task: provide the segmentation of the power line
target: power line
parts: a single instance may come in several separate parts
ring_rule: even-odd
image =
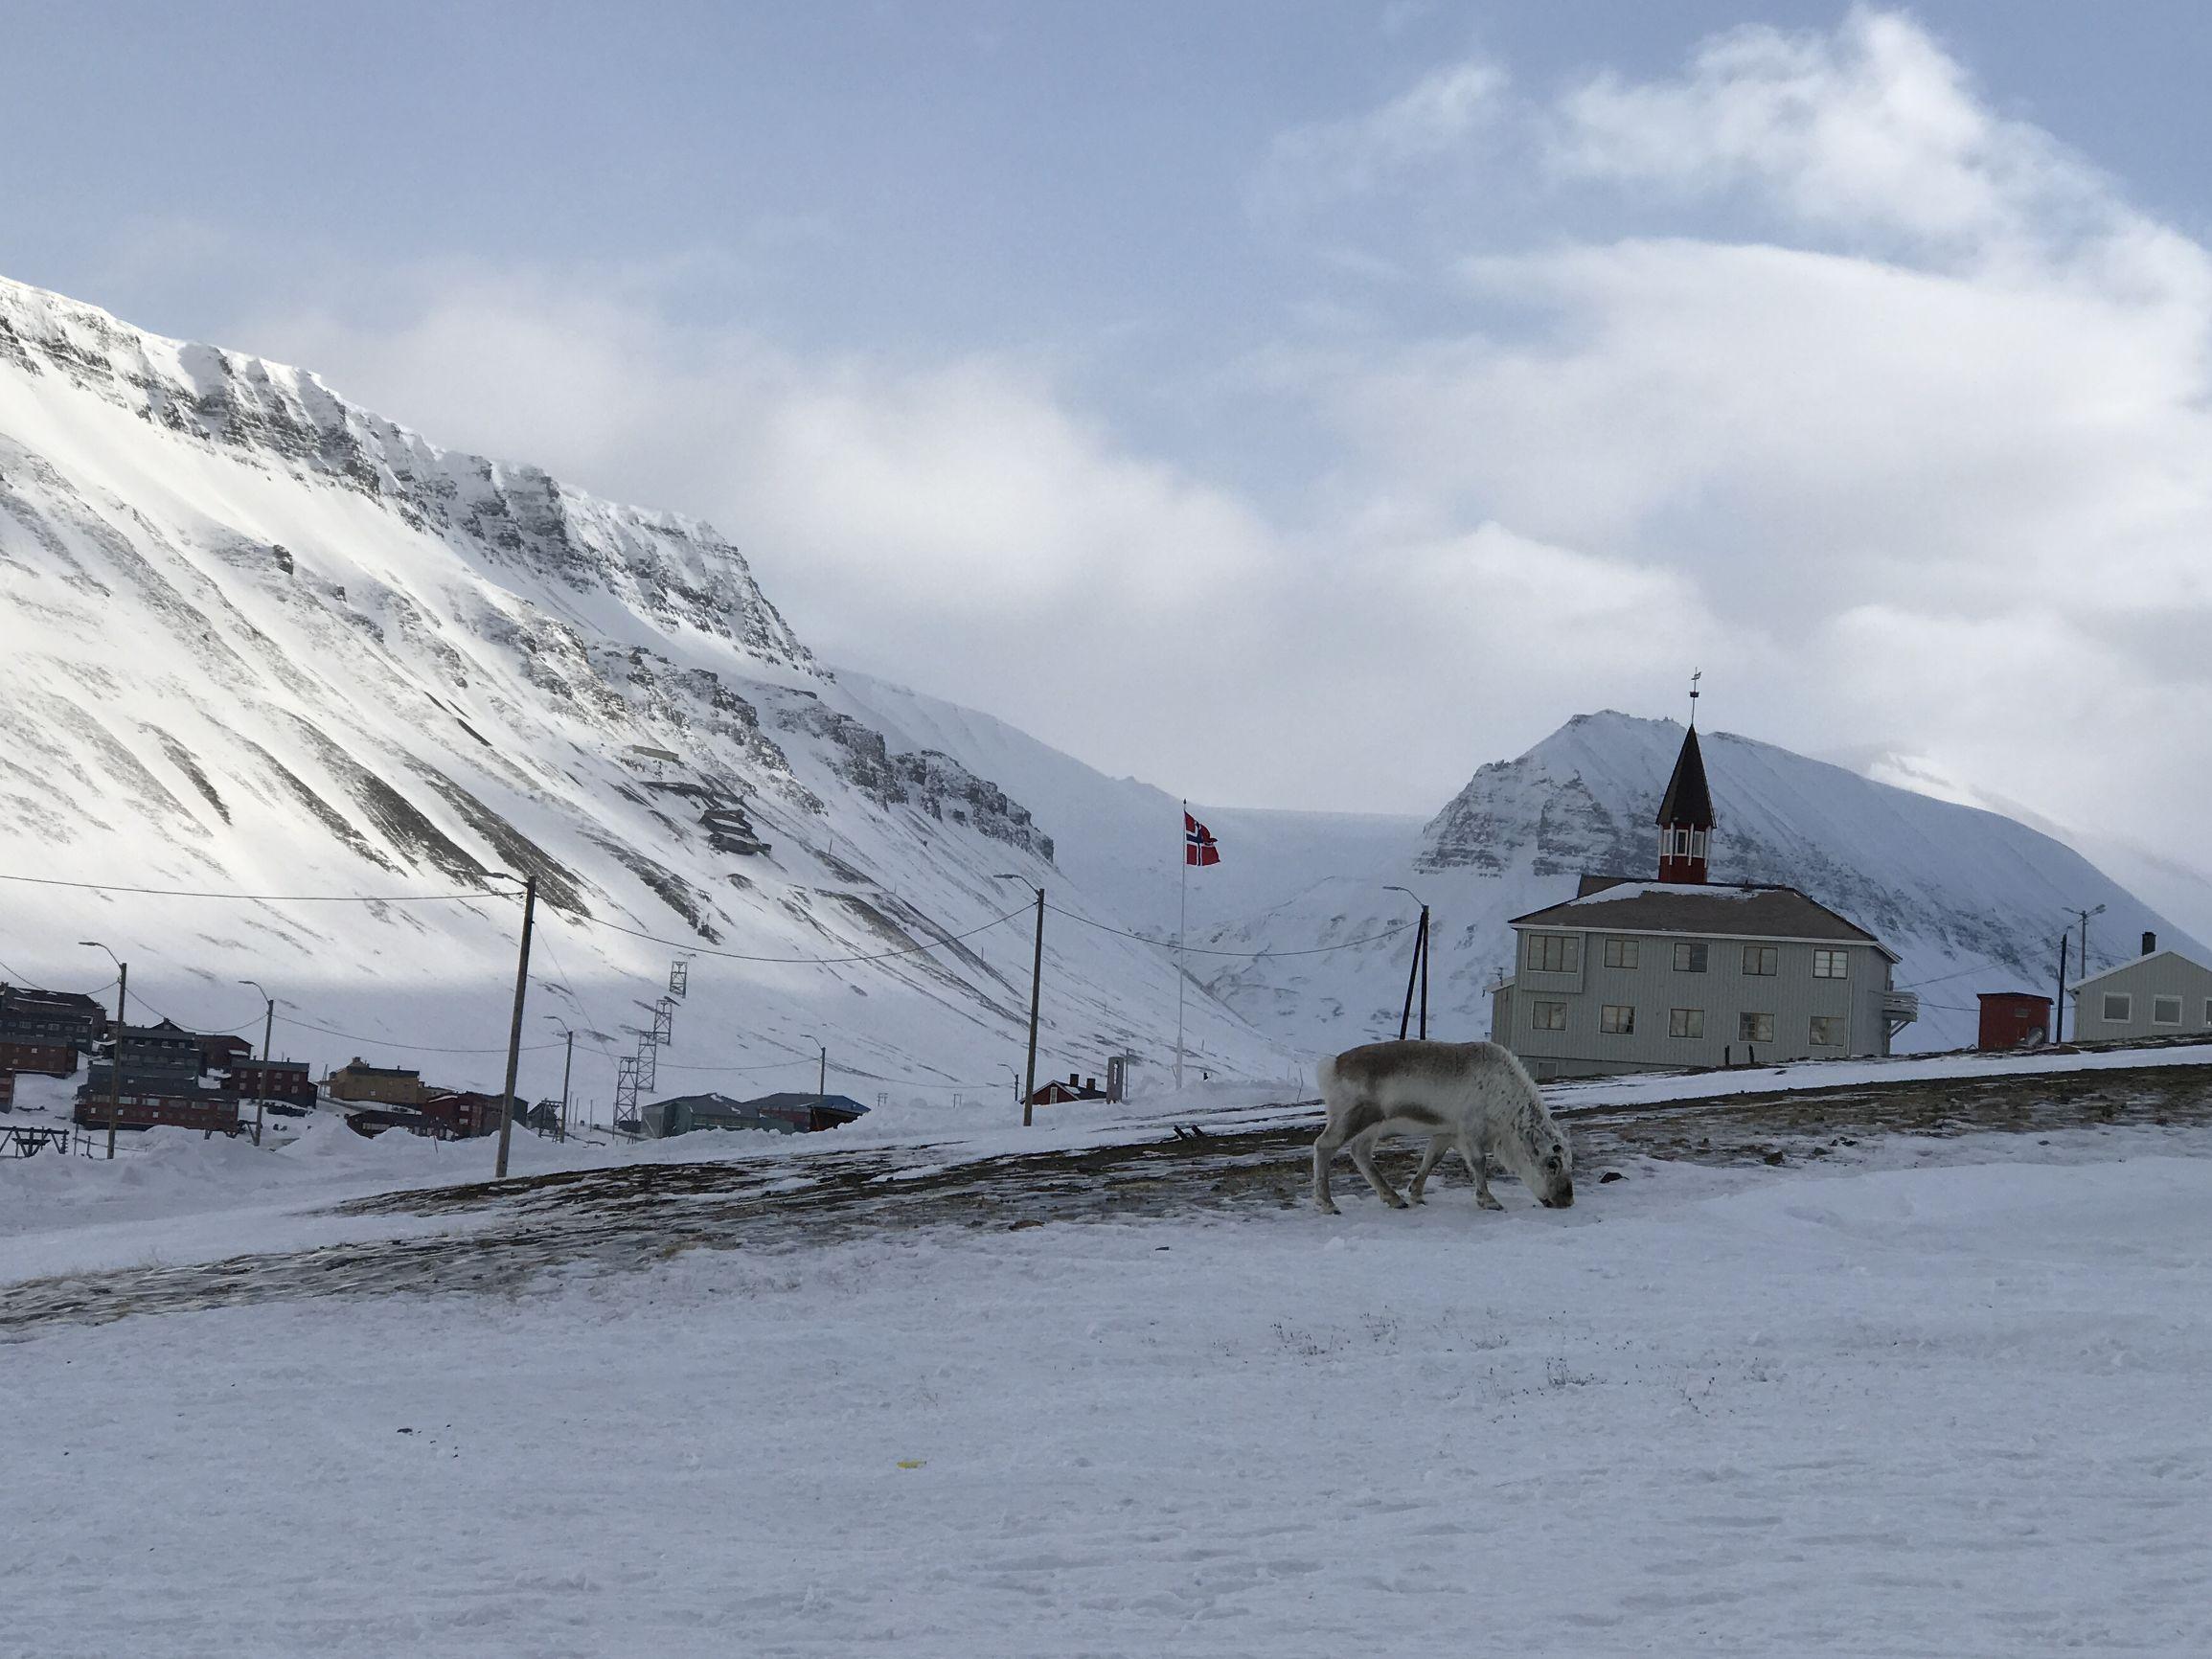
[[[810,966],[877,962],[925,952],[975,936],[1027,912],[1031,905],[1025,903],[980,925],[958,934],[948,934],[936,941],[889,951],[836,957],[779,957],[723,951],[693,943],[662,938],[589,915],[563,919],[577,920],[689,953],[757,964]]]
[[[372,1036],[347,1033],[280,1013],[275,1016],[277,1022],[343,1038],[350,1041],[423,1053],[480,1055],[508,1053],[507,1044],[491,1047],[446,1047],[407,1042],[381,1036]],[[524,1052],[537,1052],[562,1045],[549,1044],[523,1045]]]
[[[55,887],[146,896],[221,899],[237,901],[280,902],[425,903],[488,898],[505,898],[512,896],[497,890],[415,895],[280,895],[174,889],[68,880],[0,873],[0,880]]]
[[[1250,960],[1271,959],[1327,953],[1378,942],[1418,926],[1417,920],[1398,924],[1376,934],[1330,945],[1288,950],[1265,950],[1253,952],[1231,951],[1181,945],[1171,940],[1162,940],[1110,926],[1048,902],[1045,907],[1054,913],[1098,930],[1166,949],[1182,949],[1185,953]]]

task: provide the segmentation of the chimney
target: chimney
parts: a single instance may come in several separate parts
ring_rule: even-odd
[[[1079,1083],[1079,1074],[1071,1072],[1068,1079],[1068,1083],[1071,1088],[1076,1087]]]
[[[1096,1093],[1096,1080],[1095,1077],[1083,1079],[1083,1092],[1088,1093]]]
[[[2141,955],[2148,957],[2156,951],[2156,936],[2155,932],[2145,931],[2141,936]]]

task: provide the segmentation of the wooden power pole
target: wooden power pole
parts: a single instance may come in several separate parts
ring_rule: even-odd
[[[501,1115],[494,1178],[504,1179],[508,1172],[522,1026],[525,1005],[528,966],[534,920],[536,884],[535,875],[525,878],[525,898],[505,1081],[501,1104]]]
[[[1023,1100],[1023,1126],[1032,1126],[1033,1119],[1040,998],[1042,950],[1045,910],[1045,889],[1040,884],[1037,890],[1037,898],[1032,993],[1029,1020],[1026,1079]]]

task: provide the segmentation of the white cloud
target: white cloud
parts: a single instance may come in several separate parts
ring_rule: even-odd
[[[2104,219],[2112,210],[2102,180],[2036,127],[1997,118],[1976,95],[1965,72],[1922,28],[1904,17],[1859,9],[1832,36],[1748,27],[1708,40],[1677,80],[1634,84],[1603,73],[1562,100],[1550,153],[1555,166],[1570,173],[1703,191],[1749,182],[1762,186],[1805,223],[1884,230],[1929,245],[1975,247],[2041,240],[2076,216]]]
[[[1667,200],[1739,198],[1757,209],[1758,237],[1481,241],[1472,231],[1420,332],[1319,322],[1245,359],[1243,419],[1318,424],[1322,465],[1270,498],[1202,475],[1119,431],[1035,361],[948,348],[914,357],[798,350],[741,330],[672,324],[648,282],[447,269],[422,283],[398,322],[264,317],[236,337],[324,369],[340,388],[446,441],[537,461],[586,488],[705,514],[745,546],[772,595],[823,653],[988,708],[1096,762],[1215,799],[1427,811],[1487,761],[1597,705],[1673,711],[1688,668],[1703,666],[1717,722],[1813,751],[1893,745],[1994,792],[2197,857],[2212,741],[2204,640],[2212,628],[2212,446],[2207,378],[2212,261],[2044,133],[1996,116],[1933,38],[1904,20],[1861,11],[1829,36],[1742,31],[1702,47],[1676,79],[1586,80],[1539,116],[1513,109],[1493,65],[1448,64],[1369,115],[1287,133],[1269,155],[1263,191],[1304,211],[1405,200],[1422,233],[1376,250],[1413,290],[1436,216],[1402,190],[1540,141],[1583,216],[1633,186],[1642,223]]]
[[[1428,164],[1458,157],[1471,139],[1502,118],[1509,80],[1502,67],[1484,59],[1470,59],[1436,69],[1399,96],[1360,117],[1296,127],[1277,136],[1255,192],[1255,204],[1265,211],[1292,211],[1398,184]]]

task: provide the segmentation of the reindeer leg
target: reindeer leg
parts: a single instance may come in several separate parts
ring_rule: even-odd
[[[1490,1188],[1488,1178],[1488,1162],[1486,1153],[1462,1140],[1459,1148],[1474,1178],[1478,1207],[1488,1210],[1504,1210],[1503,1204],[1495,1198]]]
[[[1356,1165],[1381,1199],[1392,1209],[1408,1208],[1405,1198],[1383,1178],[1374,1165],[1372,1154],[1373,1147],[1381,1132],[1379,1128],[1365,1131],[1351,1142],[1350,1149]]]
[[[1331,1194],[1329,1172],[1330,1164],[1342,1144],[1342,1137],[1337,1125],[1332,1122],[1315,1142],[1312,1150],[1312,1198],[1316,1208],[1326,1215],[1339,1214]]]
[[[1419,1205],[1425,1202],[1424,1192],[1425,1181],[1451,1148],[1453,1142],[1449,1135],[1439,1134],[1432,1137],[1407,1191],[1407,1196],[1411,1204]]]

